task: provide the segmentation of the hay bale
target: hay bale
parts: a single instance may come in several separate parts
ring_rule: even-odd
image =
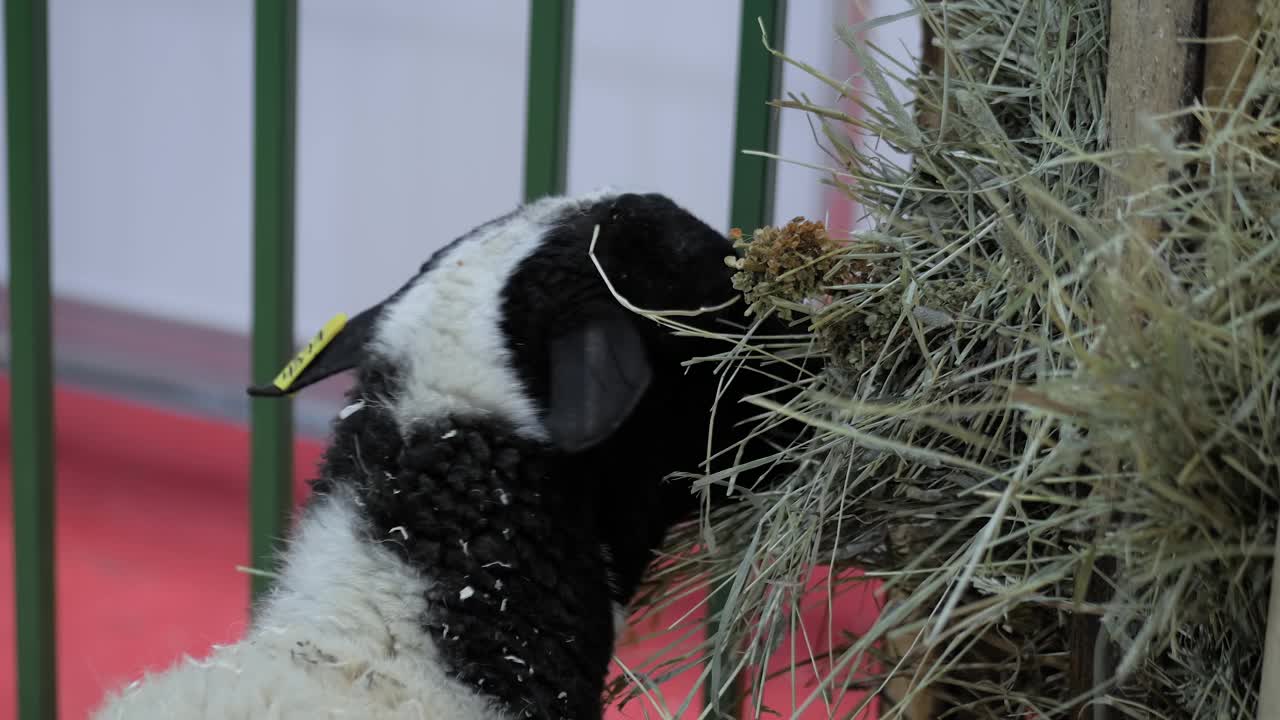
[[[710,579],[730,586],[720,636],[667,655],[635,676],[655,681],[700,664],[706,653],[731,651],[756,690],[796,615],[797,590],[813,565],[866,568],[865,577],[832,573],[840,584],[882,580],[896,601],[865,636],[847,638],[836,655],[815,661],[793,640],[782,651],[823,674],[825,683],[795,690],[819,705],[856,686],[880,691],[892,677],[911,676],[926,687],[942,718],[1065,717],[1086,699],[1135,717],[1251,718],[1256,706],[1280,498],[1280,102],[1280,8],[1265,2],[1243,61],[1253,69],[1211,96],[1231,105],[1194,107],[1200,135],[1180,136],[1151,122],[1145,157],[1161,164],[1159,177],[1104,215],[1100,209],[1108,173],[1125,159],[1108,149],[1106,91],[1108,5],[1104,0],[966,0],[926,5],[947,70],[919,75],[843,33],[885,106],[856,121],[830,107],[797,97],[778,104],[811,114],[838,166],[828,179],[872,214],[873,229],[831,244],[810,223],[788,226],[805,237],[786,244],[787,227],[766,229],[746,243],[740,284],[756,312],[793,316],[797,337],[730,338],[723,355],[702,360],[793,379],[801,394],[785,403],[759,397],[763,424],[799,417],[810,430],[777,457],[801,463],[766,487],[737,488],[749,501],[684,529],[650,589],[657,609]],[[1070,693],[1074,634],[1081,618],[1095,618],[1113,652],[1111,672],[1083,699]],[[854,124],[915,157],[910,171],[896,168],[847,139]],[[917,107],[903,107],[887,92],[886,78],[903,75],[918,91]],[[913,637],[915,649],[899,663],[880,663],[886,643]],[[820,372],[796,370],[805,355],[826,361]],[[729,469],[701,478],[702,485],[734,482]],[[770,265],[768,252],[784,245],[793,254]]]

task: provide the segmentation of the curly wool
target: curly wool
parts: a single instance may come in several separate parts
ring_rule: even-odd
[[[324,477],[333,478],[315,486],[319,494],[353,489],[371,542],[382,544],[406,565],[431,575],[419,629],[436,642],[441,662],[451,676],[494,697],[513,716],[596,718],[613,645],[613,606],[604,554],[599,540],[605,520],[592,505],[593,493],[577,488],[593,480],[575,473],[543,443],[522,438],[503,422],[487,418],[454,417],[422,423],[403,441],[390,414],[371,401],[364,409],[341,422],[337,438],[326,455]],[[361,387],[378,384],[367,376]]]

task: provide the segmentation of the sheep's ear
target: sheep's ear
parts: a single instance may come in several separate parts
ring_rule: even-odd
[[[553,443],[562,450],[574,453],[588,449],[605,440],[621,426],[635,409],[652,380],[653,373],[644,342],[629,313],[618,307],[593,314],[584,322],[553,338],[550,347],[550,380],[549,405],[546,422]]]
[[[268,385],[248,387],[248,395],[258,397],[283,397],[336,374],[356,367],[364,357],[367,342],[372,338],[375,325],[382,309],[382,303],[363,311],[347,322],[342,314],[335,317],[310,341],[298,353]]]

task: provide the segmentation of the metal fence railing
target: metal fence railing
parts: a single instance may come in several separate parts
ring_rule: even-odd
[[[5,0],[5,57],[6,79],[10,266],[9,270],[11,429],[15,571],[16,642],[19,661],[18,695],[22,720],[56,717],[54,541],[53,524],[54,474],[50,299],[47,11],[45,0]]]
[[[4,0],[10,254],[11,407],[18,676],[19,720],[52,720],[57,714],[55,635],[53,410],[50,314],[47,0]],[[253,382],[267,382],[292,355],[294,296],[294,193],[297,0],[256,0],[254,14],[254,249]],[[775,151],[777,135],[776,115],[766,102],[776,96],[781,67],[759,42],[762,21],[773,45],[781,43],[786,0],[742,0],[730,222],[747,232],[768,222],[772,212],[773,178],[769,160],[739,152],[744,149]],[[565,189],[573,16],[573,0],[531,0],[524,184],[526,200],[561,192]],[[292,502],[292,407],[289,402],[253,400],[252,412],[251,561],[254,567],[268,566],[276,538],[283,536]],[[721,686],[722,664],[713,661],[710,686]],[[251,587],[255,598],[265,589],[266,578],[254,574]],[[711,700],[722,708],[732,707],[733,692]]]

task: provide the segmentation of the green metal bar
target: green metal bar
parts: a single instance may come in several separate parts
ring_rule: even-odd
[[[529,67],[526,127],[525,178],[524,189],[526,202],[548,195],[562,194],[565,190],[567,169],[567,148],[574,9],[572,0],[532,0],[529,45]]]
[[[257,0],[255,9],[254,206],[254,273],[253,374],[255,383],[267,384],[292,356],[294,296],[294,200],[297,0]],[[270,569],[279,540],[284,537],[292,508],[293,458],[292,402],[287,399],[254,398],[252,404],[251,562],[254,569]],[[269,585],[269,578],[254,574],[251,580],[253,598],[258,599]]]
[[[53,401],[50,302],[47,9],[46,0],[7,0],[5,4],[5,52],[7,104],[10,259],[11,430],[14,540],[15,545],[18,717],[22,720],[53,720],[56,716],[56,605],[55,601]]]
[[[733,175],[730,225],[741,228],[748,236],[754,229],[768,224],[772,218],[775,180],[773,160],[746,154],[744,150],[776,152],[778,131],[777,111],[766,104],[779,96],[782,72],[781,63],[766,50],[762,42],[760,24],[762,20],[770,47],[781,48],[784,40],[786,8],[786,0],[744,0],[740,36]]]
[[[774,164],[770,159],[744,154],[744,150],[776,152],[778,132],[777,112],[767,103],[778,97],[782,72],[781,64],[765,49],[761,34],[761,22],[771,47],[782,48],[785,30],[786,0],[743,0],[740,30],[733,172],[730,219],[731,226],[740,228],[749,236],[754,230],[771,222],[775,187]],[[741,716],[744,697],[741,676],[733,678],[723,693],[719,693],[735,666],[736,638],[729,643],[724,653],[711,655],[708,681],[704,686],[704,704],[711,709],[710,718],[737,718]],[[707,631],[709,636],[720,634],[729,589],[727,584],[709,596]]]

